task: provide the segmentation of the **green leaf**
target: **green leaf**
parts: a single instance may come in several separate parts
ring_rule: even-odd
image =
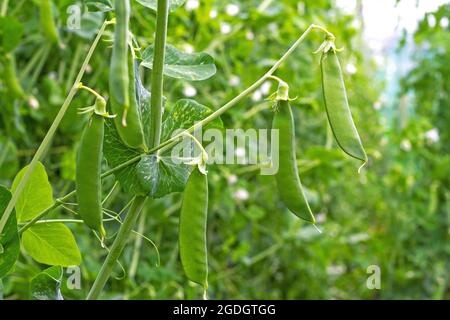
[[[35,168],[17,201],[15,208],[16,208],[18,222],[22,222],[30,220],[36,217],[41,212],[53,204],[52,188],[48,180],[48,177],[45,168],[42,163],[38,162]],[[13,194],[27,170],[29,166],[26,166],[17,174],[13,182],[12,190]]]
[[[111,121],[105,121],[104,154],[109,166],[112,168],[117,166],[141,154],[136,149],[132,149],[124,145],[117,132],[114,123]],[[137,195],[145,195],[146,193],[140,184],[137,175],[136,167],[138,162],[136,162],[114,173],[115,177],[120,183],[124,191],[130,194]]]
[[[114,9],[111,1],[109,0],[84,0],[85,5],[88,7],[89,12],[106,12],[113,11]]]
[[[59,266],[53,266],[43,271],[37,275],[31,280],[31,284],[30,286],[32,299],[37,300],[64,300],[60,290],[63,277],[63,269]]]
[[[39,263],[50,265],[57,265],[65,267],[81,264],[81,255],[72,233],[68,227],[61,223],[49,223],[47,224],[37,224],[31,227],[24,232],[22,238],[22,244],[29,255]]]
[[[0,17],[0,41],[2,49],[1,49],[4,53],[13,51],[16,47],[20,44],[24,29],[23,25],[15,18],[10,16],[6,16],[4,17]]]
[[[47,173],[43,164],[38,162],[26,185],[18,199],[16,204],[17,220],[20,222],[28,221],[36,217],[41,212],[49,207],[53,204],[53,192],[52,187],[48,181]],[[14,179],[11,191],[14,193],[23,177],[28,169],[28,165],[20,171],[19,172]]]
[[[149,155],[142,158],[137,167],[137,171],[140,183],[150,197],[156,198],[160,198],[170,193],[183,191],[190,171],[189,165],[174,163],[170,157],[163,157],[165,156],[158,157],[155,155]]]
[[[137,0],[137,2],[146,7],[151,9],[155,11],[157,11],[157,0]],[[170,0],[170,11],[172,12],[184,4],[186,0]]]
[[[176,102],[171,111],[165,118],[162,127],[161,141],[165,141],[170,138],[172,134],[175,130],[186,129],[192,127],[197,122],[209,116],[213,111],[209,108],[191,99],[181,99]],[[217,118],[204,127],[203,130],[210,128],[223,128],[223,124],[220,118]]]
[[[216,67],[214,63],[214,59],[209,55],[205,53],[185,53],[180,51],[171,45],[166,45],[166,50],[164,68],[164,75],[178,79],[193,80],[195,81],[208,79],[216,73]],[[145,67],[152,69],[153,64],[154,45],[151,45],[145,49],[142,55],[143,61],[141,64]]]
[[[18,258],[20,249],[20,245],[15,214],[11,214],[5,226],[3,231],[0,235],[0,279],[7,275],[14,265]],[[2,217],[5,210],[11,198],[11,193],[4,187],[0,185],[0,218]]]
[[[0,179],[9,179],[14,176],[18,169],[17,149],[13,142],[5,137],[0,137]]]
[[[97,34],[103,23],[104,19],[104,14],[101,12],[86,12],[81,15],[80,24],[80,28],[68,29],[82,38],[87,39],[91,39]]]

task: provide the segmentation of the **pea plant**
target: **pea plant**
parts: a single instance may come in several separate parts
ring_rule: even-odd
[[[274,175],[280,199],[291,212],[303,220],[315,224],[315,219],[300,181],[296,153],[295,121],[290,103],[289,84],[274,75],[277,70],[314,30],[325,34],[325,40],[316,52],[321,54],[320,64],[325,108],[332,131],[338,144],[345,153],[366,163],[367,157],[352,118],[348,103],[334,35],[323,27],[311,24],[269,70],[245,90],[215,111],[191,99],[184,99],[174,102],[169,112],[164,112],[166,104],[171,104],[164,96],[164,77],[194,81],[206,80],[216,73],[214,59],[207,53],[186,53],[166,42],[169,13],[183,5],[184,0],[136,0],[139,10],[154,10],[156,14],[156,30],[153,44],[142,49],[139,40],[130,30],[131,0],[87,1],[110,17],[101,26],[61,107],[30,163],[15,176],[11,189],[0,186],[0,279],[11,273],[22,248],[35,261],[50,267],[34,278],[31,285],[34,297],[62,298],[51,289],[62,279],[62,268],[81,264],[81,256],[73,235],[66,223],[81,222],[90,228],[108,254],[86,299],[99,298],[130,236],[147,199],[161,198],[175,192],[183,192],[179,223],[179,251],[181,263],[188,279],[202,286],[206,299],[208,286],[207,222],[208,210],[208,150],[194,135],[195,130],[201,127],[224,128],[220,117],[268,80],[278,82],[278,89],[269,97],[273,104],[273,128],[279,132],[279,150],[279,168]],[[41,162],[65,114],[79,91],[85,91],[92,95],[93,105],[78,109],[79,117],[88,116],[79,144],[76,165],[76,189],[54,200],[46,169]],[[109,28],[113,29],[111,58],[109,66],[109,92],[97,92],[82,80],[98,44]],[[14,55],[11,50],[2,53],[2,63],[8,92],[17,99],[28,99],[15,75]],[[53,20],[51,0],[41,0],[40,4],[42,28],[47,39],[56,44],[61,42]],[[117,214],[106,207],[107,201],[119,184],[129,198],[128,204]],[[108,234],[103,221],[120,221],[120,227],[110,247],[106,245]],[[74,219],[46,219],[57,207],[62,207],[74,214]],[[173,151],[175,147],[187,143],[191,156],[179,159]],[[151,84],[150,91],[142,84],[141,71],[151,69]],[[102,179],[114,175],[116,182],[111,190],[103,190]],[[102,164],[105,159],[110,169],[102,172]],[[124,220],[119,219],[126,212]]]

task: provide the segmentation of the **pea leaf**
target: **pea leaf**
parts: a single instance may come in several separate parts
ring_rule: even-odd
[[[81,15],[80,22],[80,28],[68,29],[82,38],[87,39],[91,39],[97,34],[103,23],[104,19],[104,14],[101,12],[86,12]]]
[[[214,63],[214,59],[209,55],[205,53],[185,53],[180,51],[171,45],[166,45],[166,52],[164,66],[164,74],[167,76],[179,79],[198,81],[208,79],[216,73],[216,67]],[[141,64],[145,67],[151,69],[153,65],[154,45],[151,45],[146,48],[142,54],[143,61]]]
[[[5,137],[0,137],[0,179],[9,179],[14,176],[18,169],[17,149],[13,142]]]
[[[48,180],[48,177],[45,168],[42,163],[38,162],[35,168],[17,201],[15,208],[16,208],[18,222],[22,222],[30,220],[36,217],[39,213],[53,204],[52,188]],[[12,192],[14,192],[22,179],[28,168],[28,166],[26,166],[17,174],[13,182],[12,188]]]
[[[105,121],[104,154],[109,166],[112,168],[117,166],[141,154],[136,150],[130,148],[123,143],[116,130],[114,123],[111,121]],[[143,195],[146,193],[142,188],[137,177],[137,172],[136,170],[137,162],[118,171],[114,174],[116,178],[120,183],[124,191],[130,194]]]
[[[109,0],[84,0],[85,5],[88,7],[89,12],[106,12],[113,11],[114,9],[111,1]]]
[[[37,224],[24,231],[22,238],[22,244],[27,253],[35,260],[40,263],[50,265],[57,265],[65,267],[81,264],[81,255],[72,233],[68,227],[61,223],[49,223],[47,224]]]
[[[176,130],[189,128],[199,121],[210,115],[213,111],[209,108],[191,99],[179,99],[175,104],[169,114],[166,116],[162,126],[161,140],[164,141],[170,138],[174,131]],[[202,129],[213,128],[223,128],[223,124],[220,118],[217,118]]]
[[[157,0],[137,0],[137,2],[146,7],[151,9],[155,11],[157,11]],[[176,10],[176,9],[184,4],[186,0],[170,0],[170,11],[172,12]]]
[[[6,16],[4,17],[0,17],[0,41],[3,52],[11,52],[20,44],[24,29],[23,25],[15,18],[10,16]]]
[[[158,157],[155,155],[149,155],[143,157],[137,166],[137,171],[140,183],[150,197],[156,198],[160,198],[170,193],[183,191],[190,172],[189,165],[175,163],[170,157],[163,157],[165,156]]]
[[[38,274],[31,280],[31,284],[30,286],[32,299],[37,300],[64,300],[60,290],[63,277],[63,271],[61,266],[54,266],[45,270]]]
[[[16,218],[15,214],[11,214],[5,226],[3,231],[0,235],[0,279],[7,275],[14,266],[17,259],[18,259],[20,248],[19,236],[18,235]],[[5,210],[11,198],[11,193],[4,187],[0,185],[0,218],[2,217]]]

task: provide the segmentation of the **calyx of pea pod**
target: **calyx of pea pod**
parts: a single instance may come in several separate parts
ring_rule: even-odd
[[[289,86],[286,82],[279,78],[274,76],[269,77],[274,80],[278,81],[278,87],[277,91],[273,93],[269,96],[267,100],[274,102],[283,101],[292,101],[296,99],[297,99],[297,97],[293,98],[289,98]]]
[[[333,50],[333,52],[339,52],[343,51],[343,48],[336,48],[335,41],[336,38],[335,37],[332,33],[328,33],[326,36],[324,41],[323,42],[315,52],[314,50],[314,54],[320,53],[321,52],[325,54],[331,50]]]

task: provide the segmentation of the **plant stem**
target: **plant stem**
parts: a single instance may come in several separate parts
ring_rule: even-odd
[[[162,105],[163,83],[163,76],[165,52],[169,6],[169,0],[158,0],[156,29],[154,57],[153,62],[151,82],[151,121],[150,144],[150,148],[157,146],[160,142],[162,115]]]
[[[138,236],[135,241],[134,245],[133,254],[130,265],[129,271],[129,275],[130,279],[134,280],[137,271],[143,239],[142,237]],[[146,210],[143,210],[139,219],[137,232],[140,234],[143,234],[145,229],[146,217]]]
[[[183,137],[186,133],[190,133],[210,122],[214,120],[230,109],[232,107],[239,103],[243,98],[258,88],[261,84],[267,80],[304,40],[313,29],[317,29],[328,34],[328,31],[322,27],[312,24],[304,32],[290,48],[285,53],[267,72],[249,87],[243,91],[237,96],[207,117],[197,123],[184,131],[178,134],[155,147],[150,149],[148,153],[152,153],[158,150],[162,153],[177,143],[179,139]]]
[[[105,21],[102,26],[90,48],[81,68],[73,85],[61,108],[46,135],[31,161],[25,173],[11,199],[0,221],[0,234],[1,234],[7,221],[15,206],[17,201],[34,170],[37,164],[41,159],[45,151],[50,144],[53,137],[61,121],[78,89],[78,84],[81,80],[83,76],[94,51],[106,27],[111,22]]]
[[[145,203],[146,197],[139,196],[135,198],[131,207],[122,225],[121,226],[107,257],[95,281],[87,297],[88,300],[97,300],[111,274],[112,270],[122,251],[126,243],[140,213]]]
[[[0,16],[4,17],[5,15],[6,17],[8,6],[8,4],[9,0],[3,0]]]

